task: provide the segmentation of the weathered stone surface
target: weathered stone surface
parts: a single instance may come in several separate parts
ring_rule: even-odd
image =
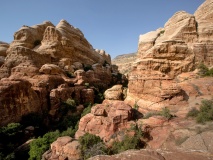
[[[195,18],[194,16],[184,11],[178,11],[180,12],[176,12],[166,23],[164,27],[164,33],[162,30],[160,37],[156,39],[156,43],[162,42],[166,40],[180,40],[185,42],[186,43],[192,43],[197,41],[196,23]]]
[[[25,110],[24,114],[28,114],[32,111],[38,112],[36,111],[46,110],[51,116],[55,116],[62,102],[66,101],[69,98],[75,98],[80,103],[94,103],[94,91],[88,87],[94,86],[98,89],[105,89],[111,84],[111,60],[109,55],[103,50],[94,50],[92,46],[85,38],[82,32],[78,29],[74,27],[64,20],[61,20],[57,26],[55,26],[50,22],[45,22],[41,24],[30,27],[24,26],[14,34],[14,40],[10,45],[2,42],[0,44],[0,84],[4,87],[9,89],[11,87],[3,82],[3,78],[9,78],[14,80],[18,79],[22,84],[22,80],[26,81],[30,84],[26,86],[37,96],[32,102],[36,101],[37,105],[32,105],[33,109]],[[23,104],[14,101],[8,102],[8,97],[4,97],[4,90],[0,91],[1,101],[7,101],[7,105],[4,109],[7,110],[11,110],[10,105],[19,106],[20,110],[27,107]],[[17,96],[22,100],[19,101],[25,101],[25,99],[31,99],[31,93],[25,97],[19,97],[21,93],[17,92]],[[15,119],[18,120],[23,115],[18,113]],[[9,112],[6,112],[5,116],[9,116]],[[11,118],[11,121],[3,122],[5,123],[14,121]]]
[[[40,101],[38,96],[35,91],[31,88],[31,84],[27,81],[20,80],[4,79],[0,81],[0,111],[1,115],[0,120],[0,126],[2,126],[10,122],[18,122],[23,115],[33,112],[41,113],[42,109],[40,105]]]
[[[104,93],[104,95],[105,99],[112,100],[122,100],[123,98],[123,89],[122,85],[116,85],[111,88],[107,89]]]
[[[207,160],[212,159],[211,155],[204,153],[200,152],[196,152],[192,151],[191,152],[179,151],[168,151],[156,150],[158,151],[145,149],[141,150],[130,150],[123,152],[122,153],[110,156],[106,155],[101,155],[90,158],[88,159],[91,160],[131,160],[181,160],[179,159],[186,160]]]
[[[59,137],[56,141],[51,144],[51,149],[42,156],[44,160],[63,160],[67,159],[72,160],[76,160],[80,159],[80,146],[79,142],[72,138],[68,136],[64,136],[66,137]]]
[[[0,56],[6,57],[7,53],[6,52],[9,47],[9,44],[4,42],[1,42],[0,40]]]
[[[127,97],[126,102],[133,104],[137,100],[139,105],[143,108],[154,107],[155,110],[163,107],[162,102],[168,102],[164,104],[171,105],[182,103],[183,101],[187,102],[187,98],[185,95],[186,90],[181,88],[175,79],[178,75],[195,70],[196,66],[201,63],[205,63],[209,67],[213,65],[212,59],[213,53],[212,54],[213,49],[211,41],[211,28],[212,23],[211,19],[212,11],[212,0],[208,0],[203,3],[193,15],[183,11],[177,12],[168,20],[163,29],[159,29],[140,36],[137,54],[138,58],[135,62],[132,70],[129,74],[129,82],[128,86],[129,90]]]
[[[40,43],[43,38],[43,36],[45,29],[49,26],[53,26],[52,22],[46,21],[41,24],[30,27],[25,25],[21,27],[18,31],[14,33],[14,40],[10,45],[10,47],[21,46],[26,47],[31,49],[35,47]]]
[[[39,72],[41,73],[53,75],[61,74],[62,72],[62,70],[60,69],[61,68],[56,65],[52,64],[45,64],[40,68]]]
[[[122,101],[109,101],[105,100],[102,104],[96,104],[98,105],[92,107],[91,112],[83,117],[81,119],[79,123],[79,128],[75,135],[76,139],[82,136],[87,132],[99,136],[105,141],[109,141],[111,136],[119,130],[129,127],[128,123],[132,118],[132,108],[128,105],[127,105]]]
[[[96,157],[89,158],[89,160],[116,160],[114,159],[119,160],[165,160],[164,157],[157,152],[152,150],[127,150],[129,151],[125,151],[119,154],[114,155],[110,156],[106,155],[94,156]]]
[[[211,43],[213,42],[212,37],[213,39],[213,23],[212,25],[213,17],[213,9],[212,11],[213,5],[213,1],[211,0],[206,0],[195,12],[194,14],[197,22],[198,23],[198,27],[199,41],[201,43]]]

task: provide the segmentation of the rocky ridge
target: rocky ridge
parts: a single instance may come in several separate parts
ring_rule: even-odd
[[[94,103],[94,88],[90,89],[85,84],[101,89],[107,88],[110,84],[112,79],[111,62],[110,55],[103,50],[95,50],[92,46],[86,39],[81,31],[71,25],[66,20],[61,20],[58,25],[54,26],[51,22],[46,21],[41,24],[30,27],[28,26],[22,26],[14,35],[14,41],[10,44],[2,42],[0,44],[0,103],[0,113],[5,116],[0,117],[0,126],[5,125],[11,122],[18,122],[22,116],[33,112],[42,114],[44,112],[49,112],[49,115],[54,117],[56,115],[61,103],[70,98],[75,100],[82,104],[88,102]]]

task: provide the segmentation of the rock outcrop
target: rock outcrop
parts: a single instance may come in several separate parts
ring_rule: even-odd
[[[5,58],[7,54],[6,52],[9,47],[9,44],[8,44],[4,42],[1,42],[0,40],[0,67],[3,63],[4,65]]]
[[[41,113],[45,110],[49,112],[51,116],[54,116],[61,104],[69,98],[77,100],[80,103],[94,103],[94,89],[106,89],[110,84],[112,79],[111,62],[110,55],[103,50],[95,50],[92,46],[86,39],[81,31],[71,25],[66,20],[61,20],[57,26],[54,26],[51,22],[47,21],[41,24],[30,27],[26,26],[21,27],[14,35],[14,41],[10,44],[0,42],[0,87],[0,113],[4,115],[0,122],[0,126],[10,122],[17,122],[22,116],[33,112],[37,112]],[[11,100],[12,97],[16,99]]]
[[[213,66],[212,55],[213,57],[212,46],[213,45],[211,36],[212,34],[212,0],[207,0],[197,10],[194,15],[192,15],[184,11],[177,12],[167,21],[164,27],[140,36],[138,47],[137,59],[132,70],[129,74],[129,78],[128,92],[126,102],[132,105],[137,101],[141,108],[145,106],[155,107],[155,109],[159,109],[166,105],[167,106],[185,102],[187,102],[184,89],[177,83],[176,77],[182,73],[194,71],[198,64],[203,63],[209,67]]]
[[[45,160],[61,159],[78,160],[80,159],[80,145],[78,141],[68,136],[64,136],[66,137],[59,137],[56,141],[51,144],[51,150],[48,151],[41,157]]]
[[[109,141],[113,135],[119,131],[124,130],[128,128],[130,128],[130,124],[135,123],[131,121],[133,118],[133,112],[131,106],[130,106],[126,104],[122,101],[113,101],[105,100],[102,104],[98,104],[92,107],[91,112],[80,119],[79,126],[79,128],[75,135],[76,139],[82,136],[86,133],[88,133],[96,135],[100,137],[105,141]]]
[[[172,160],[181,160],[179,159],[188,160],[209,160],[211,156],[204,153],[196,152],[190,152],[178,151],[180,152],[168,151],[170,152],[165,151],[157,150],[159,151],[144,149],[146,150],[130,150],[122,152],[122,153],[110,156],[106,155],[101,155],[90,158],[88,159],[91,160],[130,160]]]

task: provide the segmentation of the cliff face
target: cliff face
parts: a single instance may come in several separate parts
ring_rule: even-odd
[[[186,115],[194,106],[197,110],[203,99],[211,99],[213,90],[213,77],[200,78],[195,70],[198,64],[202,62],[210,68],[213,64],[212,58],[213,54],[212,49],[213,44],[212,37],[212,16],[213,0],[206,0],[193,15],[183,11],[175,13],[168,21],[163,28],[144,34],[139,37],[138,51],[136,61],[133,55],[125,55],[116,58],[113,63],[119,66],[119,70],[124,73],[124,69],[131,64],[133,68],[128,75],[129,82],[128,87],[127,97],[124,102],[120,101],[124,95],[123,87],[118,85],[108,89],[105,93],[106,100],[101,104],[93,106],[90,113],[81,118],[78,130],[74,136],[78,138],[86,133],[94,134],[99,136],[106,142],[113,141],[113,138],[122,139],[122,136],[127,135],[127,131],[134,125],[141,127],[140,129],[149,133],[150,141],[147,142],[147,147],[151,150],[131,150],[112,156],[101,155],[90,158],[103,160],[112,159],[177,159],[195,159],[212,159],[212,126],[212,121],[205,125],[196,124],[194,119],[186,118]],[[73,155],[65,155],[65,147],[70,145],[73,141],[69,139],[70,143],[66,141],[67,136],[54,142],[51,147],[52,152],[46,159],[57,156],[59,160],[61,156],[66,156],[69,160]],[[175,116],[171,119],[159,115],[166,106]],[[141,113],[137,116],[133,111],[132,106]],[[70,153],[75,150],[77,144],[74,144]],[[148,118],[144,117],[149,114],[153,114],[157,113],[157,115],[152,115]],[[62,145],[62,139],[68,143]]]
[[[14,35],[14,41],[10,44],[0,42],[0,98],[0,114],[5,116],[0,117],[0,126],[12,122],[20,120],[22,116],[32,112],[39,112],[48,111],[53,117],[57,111],[62,100],[65,101],[69,98],[76,99],[81,103],[94,101],[94,92],[87,89],[85,83],[98,88],[101,89],[107,88],[111,81],[111,58],[105,51],[93,49],[92,45],[88,42],[81,31],[71,25],[66,20],[61,20],[57,26],[55,26],[50,22],[47,21],[41,24],[30,27],[26,26],[21,27]]]
[[[132,70],[129,75],[129,92],[126,101],[127,103],[134,104],[136,100],[141,107],[149,108],[151,106],[156,109],[158,109],[166,105],[171,105],[186,101],[183,94],[183,88],[178,84],[177,77],[179,75],[186,72],[194,71],[198,65],[198,64],[203,63],[209,67],[213,66],[213,58],[212,60],[213,52],[212,29],[213,25],[212,20],[213,11],[212,13],[213,4],[212,0],[207,0],[201,5],[193,15],[183,11],[175,13],[166,23],[164,27],[140,36],[138,46],[137,59]]]

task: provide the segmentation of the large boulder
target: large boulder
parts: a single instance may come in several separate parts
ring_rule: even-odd
[[[80,149],[80,145],[78,141],[68,136],[64,136],[66,137],[59,137],[56,141],[51,144],[51,150],[50,150],[43,154],[42,159],[47,160],[59,160],[64,159],[75,160],[79,160],[80,158],[80,153],[81,153]]]
[[[86,133],[88,133],[96,135],[100,137],[105,141],[109,141],[114,134],[119,131],[126,128],[130,127],[129,123],[132,119],[133,114],[131,106],[130,106],[126,104],[122,101],[111,101],[105,100],[102,104],[98,104],[92,107],[91,112],[80,119],[79,126],[79,128],[75,135],[76,139],[82,136]]]

